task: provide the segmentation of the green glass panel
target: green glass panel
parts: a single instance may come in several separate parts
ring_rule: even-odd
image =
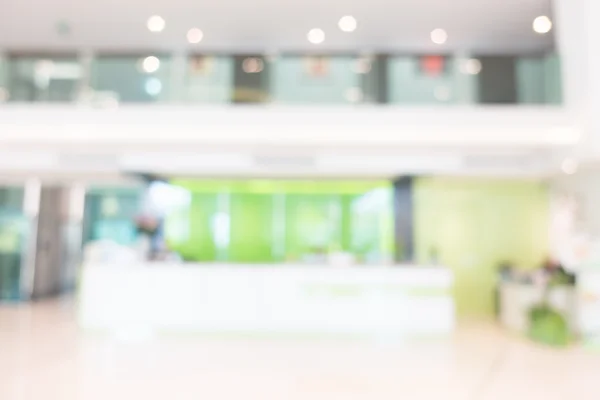
[[[224,261],[253,263],[314,260],[332,252],[342,251],[354,253],[366,259],[375,255],[377,260],[389,259],[393,253],[393,216],[390,184],[386,182],[387,190],[379,181],[340,181],[334,182],[252,180],[248,181],[176,181],[191,190],[193,194],[192,208],[185,214],[176,213],[167,217],[167,239],[171,248],[181,253],[185,259],[197,261]],[[372,204],[367,217],[362,219],[353,207],[355,201],[369,191],[383,193],[383,197]],[[183,220],[189,221],[189,234],[185,240],[177,239],[168,227]],[[368,242],[366,247],[356,246],[355,239],[357,229]],[[340,189],[341,193],[335,193],[333,189]]]
[[[196,261],[204,261],[211,262],[219,260],[220,256],[215,238],[215,225],[218,221],[217,216],[219,212],[219,193],[195,193],[192,198],[192,202],[189,215],[190,226],[189,227],[189,237],[187,241],[179,241],[173,244],[167,235],[167,240],[173,250],[178,251],[185,260]]]
[[[224,192],[255,193],[274,194],[279,193],[292,194],[296,193],[301,194],[331,194],[335,195],[348,194],[362,194],[373,189],[390,186],[390,181],[372,180],[320,180],[316,181],[308,180],[262,180],[258,179],[250,180],[197,180],[173,179],[169,183],[184,187],[194,192],[222,193]]]
[[[230,198],[230,212],[231,234],[228,260],[234,262],[246,262],[255,263],[277,261],[274,257],[274,219],[281,216],[274,215],[274,196],[263,194],[232,194]]]
[[[342,244],[340,202],[338,196],[332,195],[311,195],[291,194],[286,197],[286,247],[288,258],[292,260],[304,260],[308,257],[315,256],[340,248]]]
[[[352,218],[352,252],[360,256],[361,259],[368,262],[379,262],[391,260],[394,247],[393,243],[394,241],[393,233],[394,221],[392,199],[392,193],[391,189],[381,188],[366,193],[353,199],[351,206]]]

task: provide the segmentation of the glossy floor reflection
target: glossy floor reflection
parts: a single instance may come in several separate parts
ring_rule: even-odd
[[[486,400],[499,399],[556,400],[600,399],[600,355],[577,347],[566,350],[546,349],[505,334],[490,324],[466,324],[460,328],[455,338],[444,343],[369,343],[348,341],[224,340],[196,338],[121,340],[84,335],[78,331],[75,321],[75,309],[71,303],[52,302],[26,306],[0,306],[0,400],[72,400],[167,399],[172,400],[229,399],[285,400],[290,399],[331,400],[336,399],[409,400],[429,399]]]

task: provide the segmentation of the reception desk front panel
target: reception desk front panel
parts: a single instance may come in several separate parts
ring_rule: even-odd
[[[113,332],[129,328],[141,328],[160,333],[189,333],[331,335],[443,336],[453,332],[455,321],[454,304],[452,296],[453,273],[445,269],[416,266],[377,267],[277,266],[144,264],[140,265],[89,265],[84,267],[80,297],[80,322],[86,330]]]

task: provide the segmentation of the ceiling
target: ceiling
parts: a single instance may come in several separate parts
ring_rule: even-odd
[[[223,148],[208,148],[192,151],[181,148],[168,151],[133,149],[95,149],[53,148],[38,150],[23,147],[0,150],[0,168],[3,172],[0,182],[9,180],[16,181],[35,177],[54,180],[117,181],[143,173],[181,177],[186,176],[216,178],[220,177],[249,178],[317,178],[386,179],[404,175],[441,175],[538,178],[550,175],[560,170],[560,154],[546,150],[505,149],[501,151],[480,149],[440,148],[383,150],[375,148],[340,152],[337,148],[304,148],[300,154],[297,149],[262,150]]]
[[[478,53],[516,53],[548,50],[553,44],[552,34],[540,35],[533,32],[532,21],[537,15],[551,15],[551,0],[306,0],[302,1],[282,0],[256,0],[244,2],[236,0],[203,1],[175,0],[2,0],[0,4],[0,51],[65,51],[88,48],[109,51],[162,50],[183,50],[191,47],[192,51],[247,52],[353,51],[428,52],[472,51]],[[158,13],[166,20],[166,29],[158,34],[149,32],[146,27],[147,18]],[[358,20],[358,29],[352,33],[343,33],[337,26],[338,18],[350,14]],[[309,43],[305,37],[311,28],[322,28],[326,35],[325,43],[317,46]],[[187,45],[186,34],[191,27],[199,27],[204,33],[204,40],[198,45]],[[434,45],[430,39],[430,31],[443,27],[448,33],[448,42],[443,45]]]

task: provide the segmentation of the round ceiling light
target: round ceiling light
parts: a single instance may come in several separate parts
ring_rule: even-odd
[[[315,29],[312,29],[308,32],[307,37],[308,41],[313,44],[320,44],[324,42],[325,38],[325,34],[323,30],[318,28],[313,28]]]
[[[539,16],[533,20],[533,29],[536,33],[541,34],[545,34],[551,31],[553,24],[551,20],[548,16]]]
[[[187,39],[190,44],[197,44],[201,42],[204,36],[202,30],[201,30],[197,28],[193,28],[188,31],[187,35]]]
[[[357,28],[357,21],[353,16],[347,15],[349,16],[344,16],[339,20],[338,25],[340,29],[344,32],[354,32]]]
[[[150,17],[147,22],[147,27],[149,31],[156,33],[161,32],[165,29],[166,23],[164,19],[161,16],[155,15],[151,17]]]
[[[438,28],[438,29],[433,30],[430,35],[431,37],[432,42],[439,45],[446,43],[448,36],[447,32],[443,29]]]
[[[149,73],[153,73],[157,71],[160,67],[160,61],[157,57],[153,56],[149,56],[144,59],[142,63],[142,67],[144,72]]]

